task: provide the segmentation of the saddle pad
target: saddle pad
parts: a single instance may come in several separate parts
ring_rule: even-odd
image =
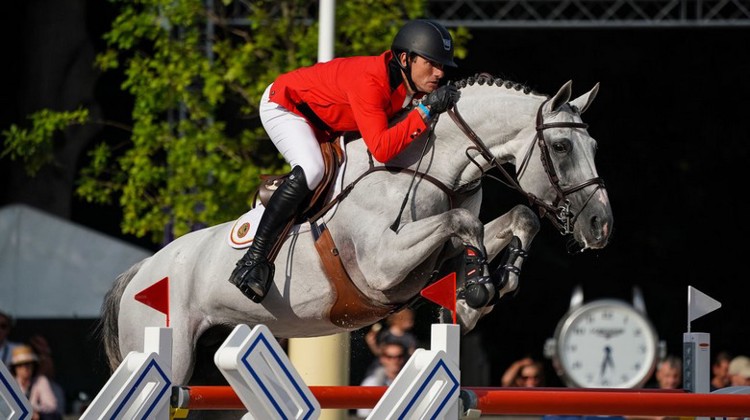
[[[231,228],[227,237],[227,241],[230,246],[236,249],[243,249],[249,247],[252,243],[263,213],[265,207],[258,202],[257,206],[239,217]],[[296,233],[310,230],[309,224],[299,224],[292,227],[289,232],[289,236]]]
[[[239,217],[231,228],[227,238],[229,245],[236,249],[240,249],[248,247],[252,242],[256,233],[258,224],[263,213],[264,207],[261,203],[258,206]]]

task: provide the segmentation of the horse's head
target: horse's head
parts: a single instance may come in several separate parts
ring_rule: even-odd
[[[462,89],[461,102],[449,113],[454,123],[473,144],[466,151],[470,163],[461,170],[460,183],[468,184],[467,180],[475,179],[477,168],[481,175],[491,167],[499,169],[511,185],[527,196],[531,204],[563,234],[571,234],[581,250],[589,248],[603,248],[607,243],[612,230],[613,217],[604,184],[597,172],[595,162],[596,142],[587,132],[587,126],[581,119],[581,114],[590,106],[598,91],[598,84],[585,94],[571,101],[571,82],[564,84],[555,95],[549,97],[534,93],[524,86],[482,74],[458,83]],[[481,317],[490,312],[496,299],[517,288],[520,265],[511,263],[498,266],[499,275],[493,274],[485,285],[475,284],[465,289],[457,302],[457,318],[465,331],[470,331]],[[485,242],[490,259],[506,246],[515,251],[515,257],[522,256],[538,228],[538,219],[528,207],[516,206],[514,215],[498,218],[496,228],[485,224]],[[509,225],[515,226],[526,235],[518,244],[511,246],[517,230]],[[446,141],[462,137],[450,131],[451,125],[444,126],[447,133],[442,139]],[[511,176],[501,164],[510,163],[515,164],[516,176]],[[488,229],[496,231],[491,241],[487,240]]]
[[[443,126],[448,134],[443,138],[460,142],[468,137],[474,145],[466,153],[472,155],[470,164],[464,168],[459,179],[465,183],[494,166],[498,168],[512,185],[529,198],[530,202],[564,234],[571,234],[581,249],[605,247],[612,230],[613,219],[604,183],[598,176],[595,163],[596,141],[587,133],[587,125],[582,122],[581,115],[589,106],[597,94],[599,85],[574,100],[570,100],[572,82],[565,83],[554,96],[549,97],[535,93],[523,85],[492,77],[486,73],[457,82],[462,92],[461,99],[454,110],[449,111],[454,123],[465,135],[457,134],[449,123]],[[507,162],[515,164],[516,174],[514,179],[501,165]],[[454,154],[458,144],[446,152]]]
[[[599,178],[594,160],[597,144],[587,131],[587,125],[582,122],[581,115],[589,106],[597,94],[599,85],[595,85],[590,91],[571,101],[571,81],[562,86],[556,94],[543,102],[539,107],[532,129],[535,133],[522,156],[516,156],[515,162],[518,182],[523,190],[529,197],[563,234],[571,233],[581,249],[594,248],[604,248],[612,231],[613,217],[604,182]]]

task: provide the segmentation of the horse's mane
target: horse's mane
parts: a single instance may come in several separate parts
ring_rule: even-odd
[[[509,80],[504,80],[500,77],[491,75],[491,74],[484,72],[482,73],[478,73],[473,76],[470,76],[452,83],[459,88],[463,88],[467,86],[471,86],[475,84],[484,85],[484,84],[507,88],[522,92],[525,94],[547,96],[535,91],[527,85]]]

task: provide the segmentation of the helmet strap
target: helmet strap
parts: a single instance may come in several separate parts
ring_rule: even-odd
[[[411,66],[410,53],[406,52],[407,56],[406,63],[405,65],[402,64],[400,58],[400,54],[394,56],[399,67],[403,72],[405,76],[411,90],[417,93],[426,93],[420,91],[416,86],[412,78],[411,71],[412,67]]]

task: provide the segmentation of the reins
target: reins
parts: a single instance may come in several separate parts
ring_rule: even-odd
[[[426,152],[427,148],[431,141],[433,137],[433,131],[438,119],[439,118],[435,118],[431,123],[427,138],[423,146],[422,151],[415,170],[404,198],[401,205],[399,212],[396,218],[390,227],[393,232],[397,232],[401,219],[403,212],[408,201],[409,196],[414,184],[418,171]]]
[[[492,166],[498,169],[512,187],[527,197],[531,205],[536,206],[543,217],[547,217],[562,234],[570,234],[577,218],[570,210],[570,201],[565,197],[592,185],[597,185],[596,191],[592,192],[586,200],[583,207],[585,207],[599,188],[604,188],[604,181],[599,177],[595,177],[569,188],[562,188],[559,178],[554,167],[544,135],[544,130],[555,128],[587,128],[589,124],[574,122],[559,122],[545,123],[542,110],[544,105],[551,99],[547,99],[539,106],[536,117],[536,131],[535,138],[536,142],[532,142],[519,167],[517,178],[510,175],[492,154],[482,140],[469,126],[460,114],[457,105],[447,111],[453,121],[471,141],[474,146],[467,149],[477,150],[484,159]],[[523,190],[518,181],[525,171],[533,151],[535,143],[539,148],[543,167],[556,193],[556,197],[551,205],[534,195]],[[478,166],[477,162],[470,158],[472,162]]]
[[[481,169],[479,164],[468,154],[468,150],[476,150],[493,167],[499,170],[510,186],[526,196],[531,206],[536,206],[541,216],[547,218],[563,235],[572,233],[578,215],[571,212],[568,196],[589,186],[596,185],[597,187],[584,202],[582,209],[586,206],[598,189],[605,188],[604,181],[598,176],[568,188],[563,188],[554,166],[544,135],[544,130],[556,128],[588,128],[588,124],[577,122],[558,122],[544,123],[543,107],[551,99],[547,99],[539,106],[536,117],[535,136],[519,167],[515,178],[499,163],[482,140],[465,121],[459,112],[457,105],[447,111],[453,121],[469,139],[473,145],[467,149],[467,158]],[[451,208],[455,207],[458,197],[473,193],[482,185],[477,181],[457,190],[453,190],[428,174],[415,169],[387,166],[375,166],[372,156],[368,150],[368,155],[370,167],[353,181],[308,220],[316,220],[321,217],[337,203],[343,200],[362,179],[375,172],[384,171],[411,174],[412,178],[398,215],[390,229],[396,231],[415,180],[417,176],[436,186],[448,196]],[[556,196],[551,204],[522,189],[518,181],[528,166],[535,144],[539,147],[542,165],[555,192]],[[420,164],[430,141],[429,137],[425,142],[420,160]],[[437,119],[432,122],[433,130]],[[482,169],[482,177],[486,173]],[[432,136],[432,129],[428,135]]]

